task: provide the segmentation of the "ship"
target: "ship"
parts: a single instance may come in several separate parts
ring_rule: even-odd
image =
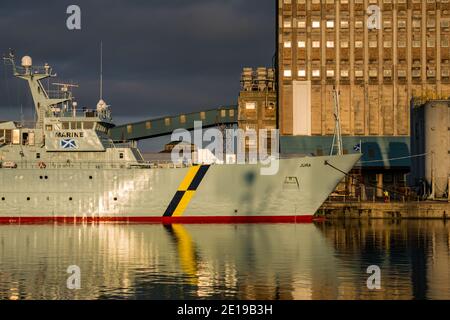
[[[261,175],[262,163],[225,163],[221,164],[183,163],[162,164],[145,161],[135,141],[113,141],[108,133],[115,125],[112,119],[111,109],[102,98],[93,109],[79,108],[72,92],[73,84],[55,83],[56,90],[51,90],[43,85],[43,80],[55,77],[51,65],[34,66],[31,57],[25,55],[17,66],[13,53],[3,58],[12,68],[14,76],[27,82],[33,100],[36,116],[34,122],[28,126],[16,121],[7,121],[0,123],[0,219],[1,223],[94,222],[164,223],[238,223],[267,222],[310,222],[321,205],[360,158],[361,154],[354,154],[322,156],[302,156],[278,159],[279,170],[273,175]]]

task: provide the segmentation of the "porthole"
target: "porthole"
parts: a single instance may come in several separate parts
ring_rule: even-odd
[[[72,201],[72,197],[69,197],[69,201]]]
[[[40,179],[43,179],[43,176],[40,176]]]
[[[45,179],[48,179],[48,176],[45,176]]]
[[[27,197],[27,201],[30,201],[30,197]]]
[[[88,178],[92,180],[94,178],[92,176],[88,176],[90,177]]]
[[[5,201],[5,197],[2,197],[1,200],[4,201]]]
[[[117,201],[117,197],[114,197],[114,201]]]

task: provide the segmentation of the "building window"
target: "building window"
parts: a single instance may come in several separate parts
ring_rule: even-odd
[[[306,70],[304,69],[299,69],[298,72],[298,77],[306,77]]]
[[[334,48],[334,41],[327,41],[327,48]]]
[[[320,41],[313,41],[312,43],[312,47],[315,48],[320,48]]]
[[[298,47],[301,48],[305,48],[306,46],[306,45],[305,41],[298,41]]]
[[[340,25],[342,29],[348,29],[349,27],[349,22],[346,20],[342,20],[344,21],[341,21]]]
[[[320,77],[320,70],[318,69],[314,69],[312,72],[312,76],[315,77]]]
[[[349,42],[347,41],[341,41],[341,48],[348,48],[349,46]]]
[[[291,41],[284,41],[284,47],[287,48],[291,48],[292,44],[291,46]]]
[[[306,28],[306,21],[302,20],[299,20],[297,23],[297,27],[302,29]]]
[[[334,21],[332,20],[328,20],[326,23],[327,28],[334,28]]]
[[[284,69],[283,75],[284,73],[284,77],[291,77],[292,75],[292,71],[290,69],[286,69],[285,71]]]
[[[256,102],[246,102],[245,105],[246,110],[255,110],[256,108]]]
[[[314,21],[312,21],[312,28],[316,29],[320,28],[320,21],[316,20]]]
[[[288,20],[284,20],[283,25],[284,28],[291,28],[292,26],[291,20],[290,19]]]
[[[333,70],[327,70],[327,77],[334,77],[335,73],[335,71]]]

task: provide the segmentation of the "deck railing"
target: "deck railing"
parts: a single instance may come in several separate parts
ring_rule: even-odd
[[[140,169],[163,168],[185,168],[193,165],[189,163],[174,163],[170,161],[153,161],[149,162],[143,161],[135,162],[117,161],[119,162],[97,161],[69,161],[59,162],[51,161],[53,162],[41,161],[25,161],[12,163],[10,161],[0,164],[0,170],[31,169],[41,170],[64,169]]]

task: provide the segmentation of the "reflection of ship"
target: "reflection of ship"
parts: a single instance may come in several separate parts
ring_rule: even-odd
[[[262,164],[186,165],[176,168],[165,168],[143,161],[141,153],[133,144],[114,143],[108,136],[108,130],[113,126],[110,109],[102,99],[95,110],[78,109],[71,92],[71,85],[57,84],[60,89],[56,93],[45,89],[41,81],[53,76],[50,66],[34,67],[29,56],[22,57],[22,67],[15,66],[14,55],[5,59],[12,64],[15,76],[28,82],[35,105],[37,120],[33,128],[22,127],[13,122],[0,123],[0,160],[2,164],[0,171],[0,222],[59,221],[81,221],[104,220],[108,221],[227,222],[295,221],[311,220],[312,216],[327,197],[359,158],[360,154],[323,157],[305,157],[279,160],[279,171],[274,175],[260,175]],[[341,170],[336,170],[324,163],[329,163]]]
[[[112,224],[71,225],[0,225],[0,299],[17,298],[39,299],[72,298],[88,299],[121,297],[150,298],[229,298],[252,299],[282,299],[311,298],[315,286],[321,286],[320,279],[332,269],[332,253],[314,224],[259,224],[217,225],[213,227],[206,225],[184,225]],[[68,265],[78,265],[81,271],[81,290],[70,290],[66,289],[67,269]],[[316,261],[314,252],[320,252],[320,256]]]

